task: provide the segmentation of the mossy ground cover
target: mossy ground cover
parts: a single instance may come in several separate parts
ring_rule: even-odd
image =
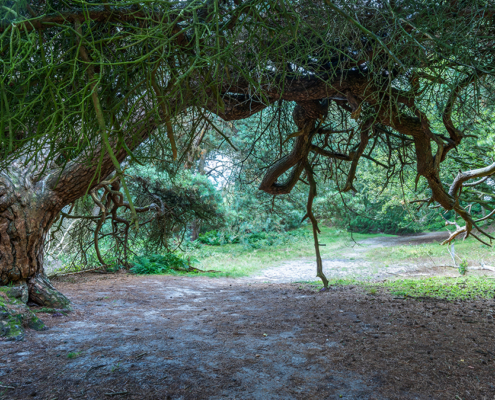
[[[24,337],[24,330],[22,326],[22,315],[17,313],[12,312],[9,306],[9,301],[0,296],[0,338],[4,338],[7,340],[22,340]]]

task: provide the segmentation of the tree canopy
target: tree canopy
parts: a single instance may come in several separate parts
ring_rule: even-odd
[[[430,193],[417,201],[437,202],[447,210],[454,210],[466,223],[449,240],[462,233],[471,234],[476,223],[460,198],[463,186],[470,179],[487,177],[495,172],[492,154],[485,153],[474,163],[462,166],[474,170],[459,174],[450,185],[441,168],[462,145],[472,148],[489,135],[483,131],[492,118],[495,95],[495,5],[490,0],[342,0],[290,1],[286,0],[94,1],[49,0],[41,1],[6,0],[0,10],[0,52],[2,71],[0,82],[0,150],[3,166],[30,165],[34,182],[42,182],[59,196],[60,207],[71,203],[114,171],[123,177],[121,163],[127,156],[132,160],[155,158],[167,163],[184,161],[189,148],[197,143],[203,124],[209,124],[230,145],[235,131],[218,127],[217,116],[225,121],[254,120],[251,152],[247,155],[264,161],[263,175],[252,178],[266,194],[288,194],[299,180],[310,186],[306,213],[315,226],[315,247],[318,252],[317,227],[312,208],[318,180],[333,179],[341,192],[355,191],[355,178],[360,160],[368,160],[386,171],[387,181],[409,167],[417,170],[416,187],[424,178]],[[267,146],[260,150],[255,143],[268,137]],[[130,201],[130,195],[123,178],[123,189]],[[131,211],[136,214],[133,203],[129,201]]]

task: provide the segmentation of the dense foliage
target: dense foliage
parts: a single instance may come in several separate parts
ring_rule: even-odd
[[[110,265],[128,265],[128,261],[136,255],[161,252],[169,253],[179,247],[187,234],[192,221],[196,220],[208,227],[214,227],[223,224],[223,207],[219,193],[205,176],[193,175],[186,171],[172,178],[165,172],[159,172],[152,167],[142,167],[136,166],[126,170],[131,194],[139,212],[140,230],[132,227],[129,207],[116,207],[109,199],[110,193],[103,188],[97,191],[95,198],[100,200],[98,203],[89,195],[83,197],[62,213],[51,232],[47,253],[54,260],[60,260],[70,270],[81,266]],[[112,210],[101,214],[101,206]]]
[[[242,1],[222,0],[156,1],[117,0],[105,2],[76,0],[28,2],[7,0],[0,10],[0,54],[2,73],[0,79],[0,146],[3,181],[13,182],[11,165],[24,165],[32,186],[51,193],[51,216],[67,205],[57,221],[62,233],[79,231],[65,251],[87,261],[88,246],[95,246],[95,256],[102,265],[108,262],[98,249],[99,240],[119,261],[126,262],[129,241],[156,253],[183,237],[189,227],[213,230],[218,216],[215,194],[201,195],[217,166],[205,167],[208,158],[229,164],[231,170],[221,189],[223,217],[230,234],[289,230],[305,219],[312,223],[319,275],[324,280],[318,246],[317,216],[341,223],[352,230],[413,231],[431,219],[427,206],[440,206],[450,213],[444,216],[456,228],[448,243],[463,233],[485,241],[493,238],[481,225],[489,215],[495,165],[492,159],[492,118],[495,102],[495,7],[488,0],[458,1],[403,0],[388,1],[348,0],[291,1],[267,0]],[[167,171],[167,181],[130,174],[125,169],[130,161]],[[182,168],[195,169],[203,181],[168,187]],[[2,210],[15,206],[17,196],[8,194],[0,203]],[[72,212],[80,210],[72,229],[66,230]],[[65,190],[78,180],[77,190]],[[474,187],[467,181],[482,178]]]
[[[192,262],[183,255],[178,253],[169,253],[171,252],[160,255],[154,254],[153,255],[136,257],[133,263],[134,264],[130,271],[135,274],[145,275],[154,274],[174,273],[179,272],[189,272],[191,268],[190,263]]]

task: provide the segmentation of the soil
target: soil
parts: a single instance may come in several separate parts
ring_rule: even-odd
[[[495,363],[494,300],[450,303],[425,299],[398,299],[382,291],[372,295],[359,286],[334,287],[325,292],[318,292],[314,286],[303,284],[267,284],[222,278],[157,276],[139,277],[125,274],[101,275],[87,273],[54,280],[55,287],[72,300],[75,310],[69,314],[39,314],[50,329],[42,332],[27,331],[25,342],[0,342],[0,399],[222,399],[476,399],[495,399]]]
[[[380,280],[393,277],[434,276],[458,276],[457,269],[450,269],[445,266],[439,267],[426,260],[420,260],[416,263],[406,262],[399,262],[389,266],[378,266],[374,263],[366,260],[365,253],[377,248],[408,245],[417,245],[436,242],[440,243],[449,236],[447,232],[433,232],[413,235],[376,237],[363,240],[356,242],[354,246],[346,249],[345,258],[331,258],[323,259],[323,271],[328,279],[357,278],[357,279]],[[258,275],[244,279],[250,281],[279,283],[316,281],[316,262],[314,258],[303,258],[286,262],[278,266],[262,270]]]

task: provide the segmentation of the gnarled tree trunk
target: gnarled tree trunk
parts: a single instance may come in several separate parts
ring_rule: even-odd
[[[55,290],[44,274],[43,261],[43,247],[46,236],[53,222],[64,205],[53,191],[46,187],[46,180],[36,180],[35,171],[29,168],[22,168],[20,164],[17,164],[0,175],[0,285],[27,283],[29,290],[29,300],[40,305],[53,308],[69,308],[70,301],[63,295]]]
[[[103,180],[115,171],[115,165],[108,153],[99,158],[100,152],[104,152],[101,147],[88,154],[83,151],[78,158],[61,167],[52,162],[43,163],[42,153],[36,163],[20,157],[12,162],[9,168],[0,171],[0,286],[12,285],[17,286],[26,283],[29,289],[29,300],[44,307],[70,309],[70,301],[53,287],[44,272],[44,241],[52,225],[63,207],[82,197],[90,189],[99,183],[98,177]],[[128,133],[128,148],[133,149],[143,142],[157,126],[155,120],[151,117],[144,120]],[[126,150],[121,147],[115,153],[116,160],[121,163],[127,156]],[[117,147],[116,142],[112,140],[112,146]],[[98,158],[100,162],[95,162]]]

